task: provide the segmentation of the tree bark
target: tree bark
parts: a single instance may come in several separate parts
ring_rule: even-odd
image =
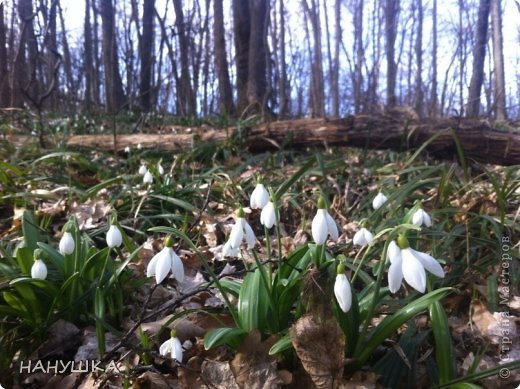
[[[507,120],[506,105],[505,71],[504,70],[503,40],[502,27],[502,13],[500,0],[491,0],[492,39],[494,70],[494,97],[495,119],[502,121]]]
[[[223,8],[223,0],[214,0],[213,3],[214,19],[213,30],[215,58],[215,66],[217,74],[219,95],[219,106],[221,114],[234,115],[234,109],[232,92],[228,66],[225,34]]]
[[[196,116],[196,101],[191,82],[192,78],[190,72],[190,65],[189,67],[190,58],[188,38],[188,34],[185,23],[181,0],[173,0],[174,7],[176,16],[175,23],[177,31],[180,55],[181,72],[180,76],[177,80],[177,102],[178,114],[182,116]]]
[[[303,119],[282,121],[260,124],[240,129],[243,142],[252,151],[261,151],[276,148],[276,146],[297,148],[328,146],[351,146],[364,148],[404,150],[419,147],[427,141],[431,140],[426,150],[434,156],[452,158],[457,155],[456,148],[456,138],[460,143],[466,158],[481,162],[508,165],[520,164],[520,132],[498,130],[491,127],[488,122],[475,119],[451,118],[433,120],[429,119],[419,120],[415,114],[400,108],[395,108],[390,115],[360,115],[337,119]],[[179,134],[139,134],[119,136],[117,148],[121,153],[126,146],[135,147],[139,144],[146,148],[167,151],[192,148],[195,141],[200,142],[224,141],[237,131],[234,127],[226,131],[191,127],[192,133],[183,132],[177,128]],[[112,146],[110,135],[83,135],[70,138],[67,144],[72,147],[86,147],[110,150]]]
[[[112,114],[116,112],[123,107],[125,98],[121,77],[119,70],[118,53],[116,40],[115,21],[115,12],[112,4],[112,0],[99,0],[99,4],[102,21],[103,39],[103,52],[105,76],[106,111]]]
[[[490,0],[480,0],[479,7],[476,35],[473,57],[473,66],[472,77],[470,83],[468,98],[468,102],[466,108],[466,117],[476,117],[479,115],[480,105],[480,97],[484,76],[484,66],[489,25],[488,23],[490,8]]]
[[[418,14],[418,18],[416,48],[415,46],[417,65],[416,83],[415,104],[415,109],[420,118],[424,116],[423,101],[424,96],[423,91],[423,83],[422,78],[423,64],[422,57],[423,49],[422,45],[423,31],[423,15],[424,13],[422,0],[417,0]]]
[[[395,90],[396,86],[397,66],[395,59],[395,43],[397,32],[397,24],[399,8],[399,0],[386,0],[385,7],[385,20],[386,42],[387,72],[387,106],[392,107],[396,105],[396,99]]]
[[[8,63],[7,49],[6,44],[6,29],[4,21],[4,6],[3,1],[0,5],[0,108],[4,107],[8,107],[10,103],[9,76],[7,63]]]
[[[250,15],[251,26],[249,40],[248,77],[247,88],[248,104],[254,111],[264,113],[266,108],[267,96],[267,80],[266,76],[267,70],[267,55],[268,51],[266,39],[267,33],[267,22],[269,14],[269,0],[250,0]]]
[[[154,31],[155,4],[155,0],[145,0],[143,6],[143,16],[142,33],[139,40],[139,53],[141,62],[140,73],[140,101],[141,109],[145,112],[149,112],[151,108],[151,82],[153,63]]]

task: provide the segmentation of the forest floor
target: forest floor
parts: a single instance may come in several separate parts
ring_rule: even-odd
[[[240,139],[192,144],[190,148],[173,153],[137,146],[116,155],[100,150],[67,148],[68,131],[46,134],[47,148],[40,148],[35,135],[23,138],[17,132],[0,138],[0,345],[0,384],[7,388],[273,388],[282,387],[405,388],[452,387],[517,388],[520,381],[520,326],[519,263],[520,171],[518,167],[436,160],[423,153],[366,150],[353,148],[287,149],[250,154]],[[426,294],[418,293],[405,281],[396,293],[389,293],[385,263],[388,243],[404,231],[414,249],[431,254],[443,266],[444,278],[428,275]],[[170,273],[162,282],[146,275],[149,262],[164,246],[163,238],[171,234],[185,271],[182,282]],[[260,222],[261,211],[250,207],[250,198],[260,174],[279,207],[279,228],[265,229]],[[339,228],[338,240],[329,239],[322,250],[313,243],[312,223],[320,194],[327,200],[329,213]],[[222,255],[237,217],[237,208],[241,206],[256,237],[254,250],[243,245],[235,258]],[[353,308],[346,315],[339,311],[332,291],[338,262],[344,263],[353,294]],[[169,339],[172,328],[183,345],[182,362],[160,353],[160,346]],[[49,273],[44,281],[30,278],[35,251],[40,249]],[[105,237],[113,216],[124,237],[121,247],[108,248]],[[57,246],[65,230],[72,231],[76,244],[73,254],[60,253]],[[434,219],[431,226],[414,227],[410,216],[421,207]],[[361,248],[352,241],[361,226],[372,231],[375,240]],[[372,203],[380,190],[388,197],[385,205],[375,210]],[[140,165],[145,165],[154,180],[143,183]],[[74,261],[74,269],[67,269],[67,261]],[[102,337],[105,353],[98,353]]]

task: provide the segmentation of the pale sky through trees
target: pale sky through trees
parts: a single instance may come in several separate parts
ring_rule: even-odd
[[[509,95],[519,96],[520,75],[518,69],[520,69],[520,12],[514,0],[502,0],[503,16],[504,58],[505,62],[506,86]],[[439,42],[438,75],[441,85],[446,73],[452,54],[455,49],[453,40],[455,36],[447,30],[456,29],[458,25],[458,0],[452,0],[446,1],[438,0],[439,23]],[[75,36],[80,37],[83,31],[84,9],[84,0],[60,0],[66,15],[66,25],[69,30],[72,45],[82,43],[80,38],[74,40]],[[290,14],[287,21],[287,28],[295,31],[302,30],[302,23],[301,0],[288,0],[284,2]],[[426,10],[424,21],[424,52],[427,57],[431,46],[431,1],[424,1],[423,6]],[[352,15],[344,5],[342,12],[343,41],[348,49],[352,46]],[[224,5],[224,14],[226,21],[226,27],[229,38],[231,39],[231,5]],[[161,15],[164,11],[165,0],[156,0],[156,8]],[[173,6],[169,3],[169,23],[173,25],[175,18]],[[472,57],[471,53],[467,63],[468,69],[466,91],[469,84],[470,70]],[[423,79],[428,80],[430,71],[427,59]],[[129,4],[120,1],[117,5],[119,12],[125,6],[129,10]],[[401,0],[401,8],[409,6],[413,0]],[[486,56],[486,67],[489,61],[491,41],[489,41]],[[294,39],[293,44],[304,48],[305,42]],[[365,5],[367,9],[364,14],[369,14],[372,4],[368,1]],[[192,1],[183,1],[184,6],[189,9]],[[296,33],[292,37],[302,37],[305,35]],[[331,13],[333,10],[333,2],[331,2]],[[333,25],[333,16],[329,22]],[[478,1],[473,2],[478,8]],[[343,64],[346,58],[341,59]],[[233,49],[230,42],[230,49]],[[229,1],[224,0],[224,4]],[[327,47],[323,47],[324,52]],[[401,62],[400,66],[404,66]],[[489,69],[485,71],[489,73]],[[520,104],[517,100],[516,104]]]

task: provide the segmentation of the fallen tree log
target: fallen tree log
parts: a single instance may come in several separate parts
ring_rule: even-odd
[[[135,147],[139,144],[144,148],[154,148],[158,150],[171,151],[190,148],[199,142],[224,141],[229,136],[238,135],[251,151],[257,151],[282,147],[299,148],[321,146],[351,146],[363,148],[405,150],[419,147],[429,140],[426,150],[433,155],[440,157],[451,157],[456,154],[457,141],[464,152],[466,158],[481,162],[505,165],[520,165],[520,131],[506,126],[502,129],[493,127],[486,121],[474,119],[448,118],[419,120],[415,117],[399,114],[397,115],[360,115],[337,119],[300,119],[263,123],[240,129],[239,135],[236,127],[225,130],[202,128],[191,128],[189,132],[181,130],[171,134],[172,128],[166,130],[167,133],[118,135],[115,147],[112,135],[84,135],[71,137],[67,144],[72,147],[85,147],[98,149],[123,151],[125,147]]]

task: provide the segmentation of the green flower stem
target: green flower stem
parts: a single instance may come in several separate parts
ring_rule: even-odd
[[[272,259],[271,250],[272,250],[270,236],[268,228],[264,226],[264,233],[266,245],[267,254],[268,262],[267,268],[268,270],[268,277],[269,285],[272,285],[272,262],[271,264]]]
[[[382,266],[380,267],[378,275],[376,281],[374,285],[374,290],[373,297],[371,301],[368,309],[366,318],[364,322],[363,327],[360,333],[358,345],[356,348],[356,355],[360,353],[360,347],[363,347],[366,334],[377,304],[378,304],[378,297],[383,275],[385,273],[385,269],[387,260],[387,252],[390,239],[388,239],[385,243],[383,250]]]
[[[272,310],[273,314],[272,318],[274,323],[274,329],[273,327],[274,332],[278,332],[279,325],[278,321],[278,317],[276,313],[277,311],[277,306],[274,300],[273,295],[272,286],[268,280],[268,276],[258,257],[258,255],[255,249],[253,249],[252,252],[255,262],[260,272],[261,277],[265,287],[268,292],[269,298],[269,304]]]
[[[278,209],[278,201],[274,201],[275,215],[275,226],[277,238],[278,248],[278,256],[280,263],[282,260],[282,239],[280,227],[280,221]]]
[[[351,283],[354,283],[355,279],[356,280],[358,273],[361,269],[361,268],[365,263],[366,259],[368,258],[368,254],[370,251],[370,245],[367,245],[362,257],[351,279]],[[361,251],[358,252],[358,253],[359,254]],[[355,258],[354,261],[355,263]]]
[[[108,250],[105,259],[99,279],[99,282],[100,286],[104,277],[108,261],[110,257],[111,250]]]

